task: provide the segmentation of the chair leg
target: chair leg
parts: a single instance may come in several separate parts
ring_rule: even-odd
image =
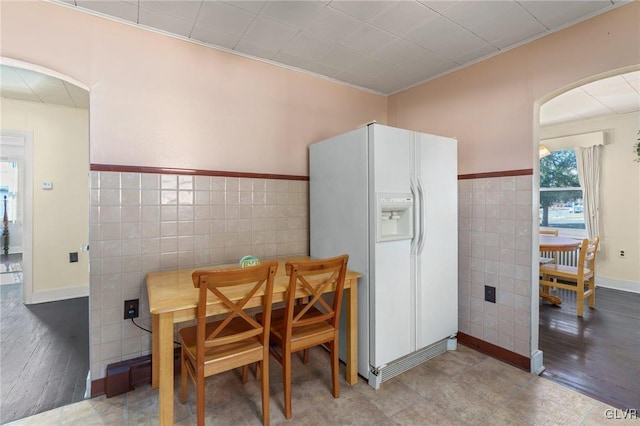
[[[249,364],[242,366],[241,379],[241,381],[243,384],[247,382],[248,378],[249,368]]]
[[[579,280],[577,283],[576,294],[576,302],[577,316],[581,317],[583,316],[584,308],[584,281]]]
[[[339,388],[339,361],[338,346],[338,342],[339,341],[335,340],[329,343],[331,354],[331,366],[332,380],[333,398],[339,398],[340,391]]]
[[[589,302],[589,307],[591,308],[595,308],[595,295],[596,297],[595,290],[595,277],[592,277],[588,282],[588,286],[591,291],[591,293],[588,300]]]
[[[186,357],[185,359],[184,349],[181,349],[181,393],[180,400],[182,404],[186,404],[187,394],[187,374],[188,376],[187,368]]]
[[[308,364],[309,362],[309,348],[303,350],[302,359],[302,360],[304,364]]]
[[[282,356],[283,382],[284,388],[284,394],[285,416],[288,420],[292,417],[291,396],[291,352],[284,349]]]
[[[267,350],[264,356],[264,361],[262,361],[257,364],[256,371],[259,369],[260,373],[262,396],[263,425],[268,426],[270,419],[270,412],[269,377],[269,353]],[[260,364],[262,364],[262,368],[260,368]]]
[[[200,371],[196,373],[197,375],[196,383],[197,393],[197,426],[204,426],[205,403],[204,392],[204,376],[202,371]]]

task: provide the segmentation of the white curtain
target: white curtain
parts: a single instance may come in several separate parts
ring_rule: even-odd
[[[602,144],[583,148],[581,147],[575,148],[579,181],[583,191],[584,219],[588,237],[592,238],[596,236],[600,237],[599,218],[600,196],[599,188],[600,186],[600,169],[601,167],[600,156]]]

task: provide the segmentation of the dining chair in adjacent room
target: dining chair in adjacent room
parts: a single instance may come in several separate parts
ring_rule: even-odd
[[[179,333],[181,346],[181,402],[185,404],[187,393],[187,377],[191,377],[195,383],[197,395],[197,425],[204,426],[205,401],[204,397],[205,377],[241,367],[243,383],[247,379],[248,365],[257,362],[260,366],[263,424],[269,425],[269,332],[272,306],[273,286],[278,264],[275,260],[248,268],[228,269],[196,270],[192,275],[193,285],[199,289],[196,326],[182,328]],[[224,318],[211,322],[207,322],[207,305],[212,303],[224,305],[229,311]],[[244,309],[248,302],[257,299],[261,300],[262,310],[262,321],[258,322]]]
[[[288,289],[284,308],[273,311],[271,325],[271,355],[281,364],[283,372],[285,418],[292,418],[291,396],[291,359],[292,353],[303,351],[303,362],[308,364],[309,348],[320,345],[326,344],[330,352],[331,363],[332,391],[334,398],[339,398],[339,366],[338,351],[340,314],[343,297],[344,282],[347,269],[348,254],[337,257],[313,260],[293,260],[286,263],[286,272],[289,277]],[[323,293],[333,294],[333,300],[331,304],[322,297]],[[263,321],[263,316],[259,314],[256,319]]]
[[[556,263],[556,260],[555,253],[552,253],[552,256],[543,256],[541,252],[541,254],[539,258],[539,263],[542,264],[552,263]],[[546,230],[540,229],[538,234],[545,235],[552,235],[557,237],[559,233],[557,229],[550,230]]]
[[[576,304],[577,316],[583,316],[584,308],[584,299],[588,296],[589,308],[595,308],[595,264],[599,243],[599,236],[592,239],[583,239],[578,258],[577,266],[569,266],[557,264],[544,264],[540,265],[540,273],[542,277],[539,284],[544,288],[553,287],[560,288],[576,292]]]

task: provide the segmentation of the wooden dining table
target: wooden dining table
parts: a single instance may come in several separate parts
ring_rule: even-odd
[[[193,286],[192,273],[197,269],[214,269],[238,267],[237,263],[207,267],[191,268],[148,273],[146,279],[150,312],[152,316],[152,388],[159,388],[159,416],[161,425],[174,425],[174,324],[195,319],[199,291]],[[349,270],[345,277],[346,307],[346,379],[349,384],[357,384],[357,281],[361,274]],[[284,302],[289,280],[286,275],[285,264],[287,260],[311,259],[305,256],[277,259],[279,264],[274,283],[273,304]],[[207,315],[223,314],[229,310],[220,304],[212,302],[207,309]],[[257,294],[247,303],[246,308],[259,307],[262,303],[262,294]],[[301,289],[295,296],[302,298],[308,295]],[[326,288],[327,293],[335,288]]]
[[[571,251],[575,250],[580,247],[581,241],[576,239],[544,234],[540,234],[539,239],[539,250],[542,252],[548,252]],[[559,306],[562,302],[560,298],[550,294],[540,288],[539,291],[539,296],[551,303]]]

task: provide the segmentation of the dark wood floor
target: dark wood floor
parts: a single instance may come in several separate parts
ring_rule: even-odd
[[[546,368],[542,376],[618,408],[640,410],[640,294],[602,288],[596,288],[596,309],[585,308],[583,319],[576,316],[575,292],[560,290],[556,293],[564,302],[558,307],[546,303],[540,304],[540,348],[544,354],[544,364]]]
[[[88,297],[26,306],[22,303],[22,284],[0,285],[0,385],[1,391],[0,420],[2,424],[84,399],[89,363]]]

